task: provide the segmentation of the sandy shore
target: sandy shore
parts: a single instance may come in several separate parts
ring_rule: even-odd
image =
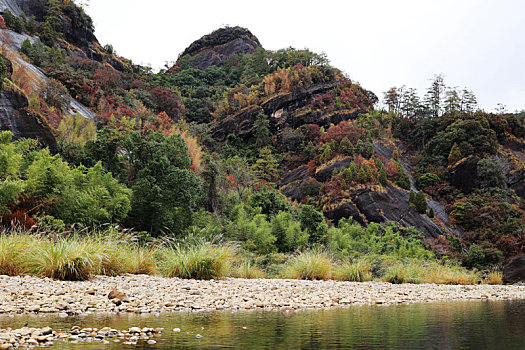
[[[456,286],[425,284],[414,285],[410,284],[395,285],[387,283],[375,282],[356,283],[352,282],[267,279],[251,280],[230,278],[222,280],[201,281],[140,275],[140,276],[99,277],[83,282],[70,282],[56,281],[45,278],[0,276],[0,313],[5,314],[36,313],[59,313],[62,317],[93,312],[114,312],[157,313],[187,310],[268,309],[292,310],[347,306],[353,304],[391,304],[456,300],[492,300],[525,299],[525,286],[478,285],[472,286]],[[121,299],[109,299],[108,294],[114,289],[124,293],[117,296]]]

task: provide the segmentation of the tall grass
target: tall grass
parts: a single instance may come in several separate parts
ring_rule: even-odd
[[[56,241],[57,242],[43,240],[35,244],[28,255],[25,264],[31,274],[62,280],[87,280],[96,271],[97,261],[103,260],[99,253],[95,251],[93,245],[83,240],[72,238],[64,238]]]
[[[230,272],[232,259],[234,255],[234,249],[230,246],[216,246],[205,243],[201,243],[189,246],[180,246],[165,248],[161,251],[162,261],[162,270],[165,275],[169,277],[177,277],[189,279],[197,279],[206,280],[226,277]]]
[[[409,260],[395,262],[386,269],[383,279],[389,282],[398,284],[403,283],[424,283],[447,284],[457,284],[461,285],[476,284],[480,282],[480,275],[475,271],[470,271],[459,266],[447,265],[434,261]]]
[[[265,278],[266,274],[263,270],[253,263],[248,260],[244,260],[237,264],[233,268],[232,275],[233,277],[249,279],[256,279]]]
[[[31,237],[17,232],[13,232],[7,235],[5,232],[0,234],[0,274],[5,275],[14,276],[19,275],[25,272],[24,263],[28,253],[28,248],[31,244]]]
[[[312,249],[300,253],[290,259],[288,268],[287,266],[280,277],[294,279],[323,280],[331,279],[335,268],[335,263],[328,253],[319,249]]]
[[[373,276],[372,271],[372,262],[368,258],[364,257],[356,260],[352,262],[348,261],[343,263],[337,267],[334,275],[335,279],[343,281],[363,282],[372,280]]]

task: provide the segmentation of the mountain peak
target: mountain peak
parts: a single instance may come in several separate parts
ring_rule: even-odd
[[[206,35],[195,41],[188,47],[187,47],[179,57],[176,65],[185,68],[192,67],[201,69],[205,69],[210,66],[219,64],[223,61],[227,60],[230,56],[240,54],[247,54],[255,52],[261,45],[257,37],[252,34],[248,29],[238,26],[233,27],[226,27],[218,29]]]

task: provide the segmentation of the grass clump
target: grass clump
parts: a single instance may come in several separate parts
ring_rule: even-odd
[[[337,267],[334,276],[336,280],[344,281],[363,282],[372,280],[373,277],[372,272],[372,264],[369,259],[365,258],[360,258],[352,262],[348,261],[343,263]]]
[[[317,249],[313,249],[302,252],[291,258],[281,277],[285,278],[294,279],[321,280],[326,280],[331,279],[335,268],[335,264],[331,256],[324,251]]]
[[[22,274],[25,272],[24,265],[28,252],[28,248],[33,244],[31,236],[20,234],[16,232],[8,233],[4,232],[0,234],[0,274],[5,275],[14,276]]]
[[[503,284],[503,275],[502,271],[490,271],[485,281],[486,284],[495,285],[499,285]]]
[[[80,281],[89,279],[91,275],[97,271],[97,263],[102,260],[103,252],[98,250],[92,245],[85,240],[74,238],[61,238],[56,241],[46,241],[42,240],[33,247],[27,257],[26,264],[30,273],[35,275],[62,280]]]
[[[450,284],[465,285],[476,284],[480,282],[479,274],[475,271],[469,271],[461,266],[443,264],[436,261],[409,260],[407,261],[398,261],[387,267],[383,279],[388,282],[397,284],[406,283],[421,283]]]
[[[155,258],[156,250],[157,249],[149,248],[132,247],[128,250],[129,262],[129,267],[128,273],[132,274],[136,274],[157,275],[157,263]]]
[[[163,267],[163,273],[168,277],[177,277],[187,279],[196,279],[205,280],[221,278],[228,276],[231,268],[231,261],[234,254],[233,248],[229,246],[215,246],[204,243],[200,243],[189,246],[178,246],[164,249],[162,253]]]
[[[232,277],[250,279],[266,278],[266,274],[263,270],[253,263],[247,260],[246,260],[234,266],[232,273]]]

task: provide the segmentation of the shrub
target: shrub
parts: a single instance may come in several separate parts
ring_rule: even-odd
[[[320,280],[327,280],[332,278],[335,267],[334,261],[329,254],[324,251],[317,249],[305,251],[295,256],[289,261],[289,265],[283,272],[281,276],[284,278],[295,279]]]
[[[289,212],[279,212],[272,221],[271,226],[271,232],[274,237],[276,237],[276,244],[279,251],[284,252],[292,251],[308,243],[309,234],[303,231],[299,222],[295,221]]]
[[[166,276],[171,277],[176,277],[188,279],[197,279],[206,280],[226,277],[230,271],[231,259],[234,254],[233,249],[227,245],[221,247],[204,244],[197,244],[189,247],[184,247],[178,246],[174,248],[167,248],[162,252],[163,256],[163,271]]]

